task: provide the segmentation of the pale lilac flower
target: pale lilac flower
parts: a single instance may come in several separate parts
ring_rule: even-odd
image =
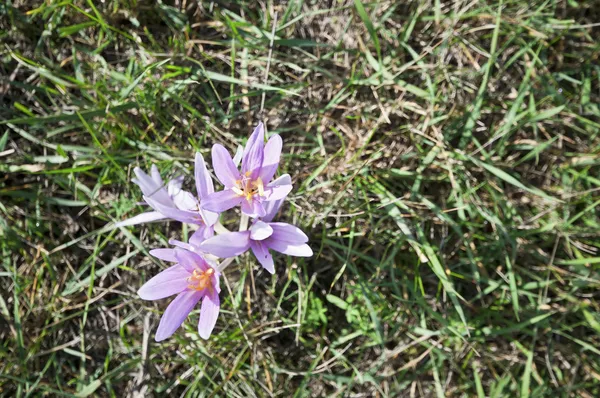
[[[161,272],[150,280],[139,289],[138,294],[143,300],[157,300],[177,294],[176,298],[167,307],[160,321],[155,337],[155,341],[161,341],[171,336],[181,325],[198,302],[202,300],[198,330],[200,336],[204,339],[209,338],[216,323],[220,308],[220,302],[219,295],[220,291],[219,278],[220,274],[216,267],[200,255],[180,248],[174,249],[158,249],[150,252],[158,258],[178,263]]]
[[[312,250],[308,244],[308,237],[298,228],[287,223],[271,222],[283,202],[282,198],[281,200],[270,202],[263,217],[254,221],[248,231],[226,233],[207,239],[198,246],[199,249],[222,258],[238,256],[250,248],[259,262],[268,272],[274,273],[274,262],[269,250],[273,250],[287,255],[303,257],[309,257],[313,255]],[[283,184],[291,182],[288,174],[279,178]]]
[[[116,224],[120,226],[126,226],[165,219],[172,219],[186,223],[198,224],[207,236],[212,236],[212,227],[218,220],[220,214],[202,209],[200,205],[201,201],[214,192],[213,183],[202,156],[197,152],[195,160],[195,176],[197,192],[197,197],[188,192],[181,189],[183,176],[172,180],[165,186],[156,166],[152,165],[150,176],[137,167],[133,170],[137,178],[131,180],[140,187],[144,195],[145,202],[152,207],[154,211],[144,213]]]
[[[282,141],[279,135],[273,135],[265,145],[264,140],[264,128],[261,122],[249,138],[242,156],[241,173],[237,168],[236,164],[226,149],[221,145],[215,144],[212,149],[212,160],[215,173],[220,182],[224,185],[225,190],[209,195],[202,203],[203,208],[216,212],[222,212],[241,204],[241,208],[244,213],[252,217],[263,217],[266,213],[263,203],[284,198],[292,189],[291,183],[284,185],[271,182],[279,164],[282,146]]]

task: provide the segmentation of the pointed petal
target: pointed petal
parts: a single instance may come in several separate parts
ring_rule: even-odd
[[[208,171],[204,160],[201,154],[198,151],[195,156],[195,178],[197,193],[198,197],[201,199],[205,197],[209,194],[214,192],[214,188],[212,179]]]
[[[292,185],[286,185],[272,186],[268,185],[265,189],[265,195],[263,200],[268,201],[284,199],[291,191],[293,187]]]
[[[185,268],[180,265],[175,265],[161,272],[152,278],[141,287],[138,291],[138,295],[145,300],[158,300],[181,292],[186,289],[189,283],[186,279],[191,275]]]
[[[134,168],[134,172],[137,178],[131,180],[139,186],[145,196],[151,197],[153,200],[161,202],[167,205],[171,202],[171,200],[167,192],[164,188],[162,184],[158,184],[155,180],[138,167]]]
[[[308,242],[309,239],[303,231],[297,227],[293,225],[285,223],[276,222],[274,223],[269,223],[273,230],[273,239],[290,243],[295,244],[300,244]]]
[[[213,330],[217,320],[219,314],[220,308],[220,301],[219,297],[217,293],[213,291],[212,294],[208,294],[204,296],[201,307],[198,328],[199,335],[205,340],[209,338]]]
[[[161,213],[154,211],[150,212],[146,212],[117,223],[116,222],[115,227],[122,227],[129,226],[146,223],[161,220],[168,218]]]
[[[284,202],[285,198],[281,199],[263,202],[263,206],[265,210],[266,214],[262,219],[263,221],[268,222],[272,220],[275,216]],[[284,185],[291,185],[291,178],[289,174],[285,174],[273,181],[269,185],[275,186]]]
[[[208,268],[208,265],[204,259],[197,253],[185,249],[179,248],[175,248],[175,256],[179,264],[185,268],[190,273],[197,269],[204,271]]]
[[[259,220],[254,223],[250,228],[250,238],[255,241],[260,241],[265,239],[271,236],[274,232],[270,225],[266,223]]]
[[[264,154],[264,127],[261,121],[255,129],[247,143],[242,160],[242,173],[246,175],[249,171],[252,179],[258,177],[263,162]]]
[[[226,190],[213,193],[207,196],[203,201],[201,205],[203,209],[208,210],[214,212],[222,212],[230,209],[238,205],[243,201],[244,197],[239,195],[230,189],[226,189]]]
[[[221,144],[215,144],[212,148],[212,160],[214,172],[219,180],[226,188],[230,188],[236,185],[237,180],[241,179],[240,174],[227,150]]]
[[[272,238],[272,237],[263,243],[271,249],[287,255],[301,257],[312,257],[313,253],[312,249],[306,244],[292,244],[288,242],[282,241],[278,241],[278,240]]]
[[[177,262],[177,260],[175,256],[175,250],[170,248],[162,248],[158,249],[154,249],[149,251],[149,254],[155,257],[164,261],[173,262]]]
[[[178,221],[188,223],[195,224],[199,224],[203,222],[199,212],[193,212],[182,210],[172,207],[165,206],[161,203],[154,200],[148,197],[144,196],[144,200],[155,210],[161,213],[167,217]]]
[[[156,342],[161,341],[171,336],[181,325],[198,302],[202,296],[202,292],[194,290],[186,290],[178,295],[169,305],[166,309],[160,321],[155,337]]]
[[[264,269],[268,271],[269,273],[274,274],[274,262],[271,254],[268,249],[265,245],[258,241],[251,241],[251,248],[255,256]]]
[[[260,173],[260,177],[265,184],[269,183],[275,174],[279,164],[280,160],[281,153],[282,147],[282,138],[278,135],[273,135],[268,141],[264,148],[264,156],[262,165]]]
[[[218,235],[204,241],[199,247],[202,250],[222,258],[234,257],[245,252],[250,246],[250,231],[245,231],[243,232],[231,232]]]
[[[163,181],[160,175],[160,173],[156,165],[154,164],[152,164],[151,169],[151,176],[155,183],[159,186],[163,186]]]

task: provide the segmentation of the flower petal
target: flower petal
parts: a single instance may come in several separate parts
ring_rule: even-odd
[[[173,201],[178,209],[186,211],[198,211],[199,205],[197,200],[194,195],[189,192],[181,190],[172,196]]]
[[[268,185],[265,189],[264,201],[268,201],[284,199],[291,191],[293,187],[292,185],[282,185],[274,186]]]
[[[160,321],[155,337],[156,342],[161,341],[171,336],[181,325],[198,302],[202,296],[202,292],[194,290],[186,290],[178,295],[169,305],[166,309]]]
[[[282,138],[278,135],[273,135],[268,141],[264,148],[264,156],[262,165],[260,173],[260,177],[265,184],[271,181],[277,170],[280,160],[281,153],[282,147]]]
[[[190,273],[197,269],[204,271],[208,268],[208,265],[204,259],[199,254],[186,249],[176,248],[175,251],[175,256],[179,264],[185,268]]]
[[[182,210],[173,207],[169,207],[164,205],[163,204],[148,197],[144,196],[144,200],[155,210],[159,212],[169,218],[182,222],[186,223],[199,224],[203,223],[201,216],[199,212],[194,212]]]
[[[265,245],[274,250],[287,255],[301,257],[312,257],[313,253],[312,249],[306,244],[293,244],[288,242],[282,241],[277,240],[272,237],[265,241],[264,242]]]
[[[204,339],[208,339],[213,331],[215,325],[219,314],[220,308],[220,300],[217,292],[215,291],[204,296],[201,307],[198,328],[199,335]]]
[[[257,241],[251,241],[251,247],[252,251],[259,262],[263,267],[267,271],[272,274],[274,274],[274,262],[272,256],[269,251],[267,247],[261,242]]]
[[[214,192],[214,187],[212,179],[208,171],[204,160],[201,154],[198,151],[195,156],[195,180],[197,192],[198,197],[201,199]]]
[[[167,217],[160,213],[155,211],[146,212],[130,218],[122,221],[115,224],[115,227],[122,227],[135,225],[145,223],[166,219]]]
[[[255,197],[249,201],[244,199],[241,203],[241,208],[242,212],[252,218],[260,217],[266,214],[262,203],[263,202]]]
[[[155,183],[159,186],[163,186],[165,184],[164,183],[160,175],[160,173],[156,165],[154,164],[152,164],[151,169],[151,176]]]
[[[261,121],[251,135],[247,142],[242,160],[242,174],[249,175],[253,179],[258,177],[263,162],[264,154],[264,127]]]
[[[250,246],[250,231],[245,231],[243,232],[231,232],[218,235],[204,241],[199,247],[202,250],[222,258],[234,257],[245,252]]]
[[[177,262],[177,260],[175,256],[175,250],[171,248],[162,248],[158,249],[154,249],[149,251],[149,254],[155,257],[164,261],[173,262]]]
[[[276,222],[268,224],[272,227],[273,233],[273,238],[279,241],[283,241],[294,244],[300,244],[308,242],[308,238],[304,232],[296,226],[285,223]]]
[[[162,184],[160,184],[138,167],[134,168],[134,172],[137,178],[131,181],[139,186],[145,196],[151,197],[153,200],[158,201],[166,205],[172,202],[166,190]]]
[[[189,243],[193,246],[198,246],[205,240],[213,236],[214,236],[214,228],[203,225],[198,228],[192,235],[189,239]]]
[[[240,174],[229,153],[221,144],[215,144],[212,148],[212,160],[214,172],[219,180],[226,188],[230,188],[236,185],[236,181],[241,178]]]
[[[275,216],[284,202],[285,198],[281,199],[263,202],[263,206],[265,210],[266,214],[262,218],[263,221],[268,222],[272,220]],[[291,185],[291,178],[289,174],[285,174],[268,184],[273,186],[286,185]]]
[[[158,300],[181,292],[186,289],[189,283],[186,279],[191,275],[185,268],[178,264],[166,269],[152,278],[141,287],[138,291],[138,295],[145,300]]]
[[[238,167],[241,161],[244,151],[244,147],[240,145],[239,144],[235,155],[234,156],[233,161],[236,167]]]
[[[271,236],[274,232],[270,225],[266,223],[259,220],[254,223],[250,228],[250,238],[255,241],[260,241],[265,239]]]
[[[170,197],[172,197],[178,194],[181,190],[182,184],[183,184],[184,176],[178,176],[168,182],[167,191]]]
[[[209,195],[205,198],[201,204],[202,208],[214,212],[222,212],[230,209],[238,205],[243,201],[244,197],[239,195],[230,189],[226,189],[226,190],[213,193]]]

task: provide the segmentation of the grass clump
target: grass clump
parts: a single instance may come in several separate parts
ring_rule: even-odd
[[[261,2],[33,2],[25,0],[0,4],[0,102],[0,393],[7,396],[127,396],[131,395],[236,396],[600,396],[599,206],[599,28],[600,6],[594,2],[551,1],[471,2],[410,1]],[[211,144],[221,141],[234,150],[259,119],[284,139],[286,155],[280,169],[293,175],[295,188],[281,216],[308,232],[315,255],[312,259],[278,258],[275,278],[268,278],[247,255],[225,275],[227,282],[217,329],[209,342],[198,339],[193,319],[169,341],[158,345],[152,339],[164,302],[150,303],[138,299],[136,289],[165,266],[147,255],[146,247],[167,246],[168,239],[189,233],[178,224],[112,229],[110,223],[140,213],[138,188],[130,183],[133,167],[156,163],[165,178],[191,173],[194,149],[208,157]]]

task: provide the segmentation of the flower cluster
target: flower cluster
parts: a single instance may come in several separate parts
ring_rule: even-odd
[[[126,226],[161,220],[174,220],[197,225],[197,229],[186,243],[175,239],[168,242],[176,247],[150,250],[150,255],[174,264],[151,279],[138,290],[139,297],[146,300],[155,300],[177,295],[164,312],[155,336],[156,341],[161,341],[171,336],[181,325],[198,302],[202,300],[198,329],[200,337],[208,339],[216,323],[220,308],[220,275],[235,257],[250,249],[260,264],[270,273],[274,273],[274,262],[270,250],[293,256],[311,257],[313,253],[307,244],[308,238],[300,229],[287,223],[272,222],[292,187],[290,176],[286,174],[274,179],[279,164],[282,147],[281,136],[273,135],[265,145],[264,128],[261,122],[250,137],[243,151],[239,150],[233,159],[223,145],[215,144],[212,149],[212,162],[215,176],[224,187],[223,191],[215,192],[212,178],[201,155],[196,152],[194,173],[197,196],[182,189],[183,178],[176,178],[165,184],[154,164],[149,175],[138,168],[133,169],[137,178],[131,180],[141,188],[145,202],[152,210],[121,222],[117,226]],[[220,214],[239,205],[242,213],[239,232],[230,232],[219,224]],[[217,235],[215,230],[224,232]],[[252,219],[248,228],[248,218]]]

